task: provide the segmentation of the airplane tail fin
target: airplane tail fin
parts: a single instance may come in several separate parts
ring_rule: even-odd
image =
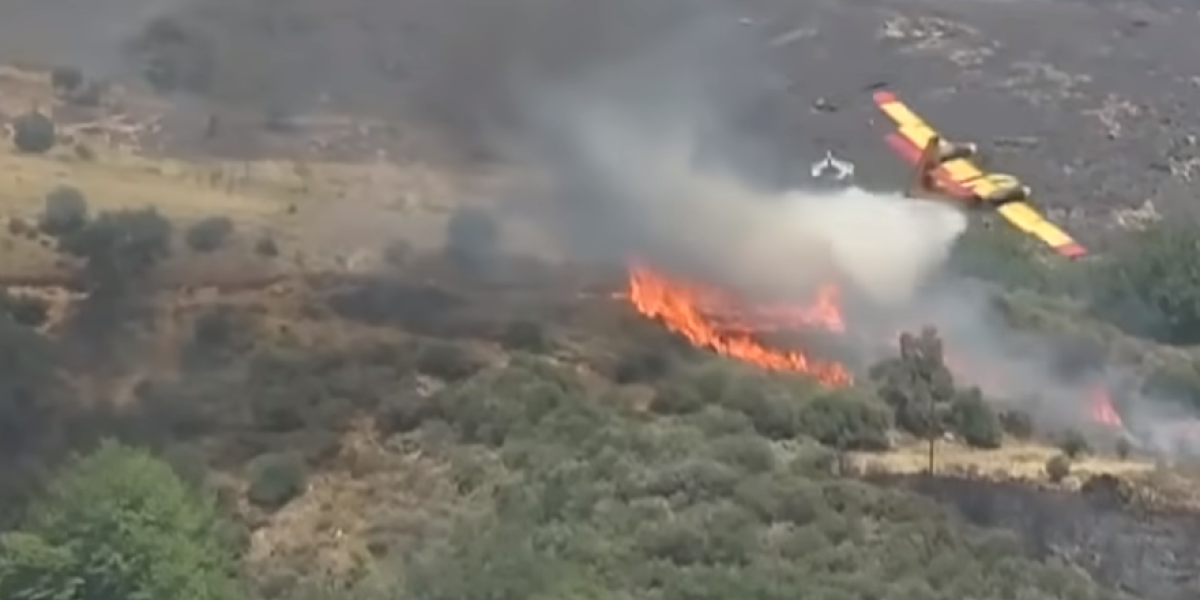
[[[908,192],[911,197],[924,198],[936,196],[936,184],[934,171],[939,167],[938,156],[940,145],[940,139],[936,136],[932,136],[916,160],[913,173]]]

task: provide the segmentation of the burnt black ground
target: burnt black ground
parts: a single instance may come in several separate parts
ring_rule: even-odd
[[[979,526],[1004,528],[1018,533],[1030,551],[1049,560],[1059,559],[1083,566],[1098,581],[1110,588],[1130,593],[1137,597],[1170,600],[1195,597],[1198,570],[1197,535],[1200,531],[1200,520],[1193,514],[1145,510],[1121,506],[1121,499],[1105,490],[1092,490],[1099,493],[1078,493],[1041,489],[1017,482],[991,481],[951,476],[884,477],[879,483],[903,485],[956,508],[965,520]]]
[[[775,69],[764,85],[771,90],[743,119],[766,134],[786,153],[775,159],[782,169],[820,157],[827,147],[844,152],[873,171],[897,172],[895,162],[882,151],[866,87],[884,83],[899,92],[950,136],[982,141],[995,168],[1017,173],[1034,186],[1045,205],[1095,214],[1152,200],[1161,212],[1192,212],[1200,192],[1200,127],[1192,109],[1200,102],[1200,7],[1186,0],[714,0],[710,1],[460,0],[115,0],[44,2],[19,1],[0,5],[0,57],[38,58],[57,63],[74,61],[93,71],[125,76],[138,70],[124,43],[155,16],[175,19],[210,56],[213,77],[205,96],[222,101],[307,108],[322,104],[363,113],[436,121],[464,146],[476,145],[482,126],[502,121],[516,63],[546,78],[572,76],[610,60],[630,57],[670,35],[680,22],[704,12],[744,29]]]
[[[1151,201],[1162,211],[1191,211],[1200,190],[1195,104],[1200,95],[1200,41],[1198,8],[1180,3],[1059,2],[1030,0],[996,1],[895,0],[809,4],[792,8],[748,0],[763,16],[772,35],[782,36],[803,26],[813,33],[776,52],[797,84],[792,98],[795,132],[806,131],[856,149],[861,137],[855,126],[869,100],[861,89],[873,83],[885,84],[900,94],[950,137],[981,141],[994,168],[1018,174],[1032,184],[1045,205],[1094,212]],[[822,96],[845,108],[832,116],[802,109]]]

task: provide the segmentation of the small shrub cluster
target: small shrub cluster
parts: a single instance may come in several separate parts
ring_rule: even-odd
[[[13,143],[17,151],[28,154],[43,154],[50,151],[56,145],[56,127],[50,118],[38,112],[30,112],[17,117],[12,121],[13,135]]]
[[[46,195],[44,207],[38,223],[39,230],[45,234],[53,237],[57,237],[75,234],[87,224],[89,218],[87,201],[82,192],[75,188],[66,186],[58,186]]]
[[[249,482],[246,498],[260,507],[277,509],[304,492],[307,486],[308,468],[302,456],[293,452],[274,452],[257,456],[247,464],[247,474]]]
[[[185,239],[189,247],[196,252],[205,253],[212,252],[222,247],[234,232],[235,228],[234,222],[227,217],[208,217],[190,226],[185,233]]]

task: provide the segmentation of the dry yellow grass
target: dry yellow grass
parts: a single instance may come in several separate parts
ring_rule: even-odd
[[[996,450],[981,450],[970,448],[956,442],[942,441],[935,448],[935,471],[949,473],[971,473],[997,479],[1047,480],[1045,469],[1046,462],[1062,452],[1056,448],[1040,444],[1011,442]],[[928,466],[928,446],[923,442],[914,442],[901,445],[891,452],[883,454],[859,454],[854,457],[864,470],[902,474],[913,474],[925,471]],[[1114,456],[1084,455],[1073,461],[1071,478],[1065,483],[1069,485],[1085,479],[1092,475],[1107,474],[1122,477],[1130,477],[1144,475],[1155,470],[1155,464],[1141,460],[1121,460]]]

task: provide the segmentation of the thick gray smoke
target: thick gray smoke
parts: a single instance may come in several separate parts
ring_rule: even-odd
[[[604,253],[623,261],[635,254],[740,290],[755,297],[800,299],[820,281],[843,276],[880,302],[895,303],[906,299],[945,258],[950,245],[965,228],[965,216],[948,205],[918,202],[852,189],[830,194],[771,189],[754,183],[741,168],[757,141],[735,127],[737,117],[770,92],[768,67],[752,49],[755,41],[732,19],[713,18],[696,22],[634,56],[607,63],[573,80],[525,87],[521,96],[526,134],[536,163],[559,181],[568,236],[586,251]]]
[[[538,113],[558,115],[549,125],[556,141],[553,170],[586,205],[584,225],[595,234],[602,223],[619,230],[609,251],[648,253],[650,260],[671,261],[676,268],[702,272],[703,277],[760,297],[799,298],[819,282],[835,276],[845,277],[880,302],[892,304],[906,300],[931,272],[944,262],[950,245],[965,228],[965,216],[945,204],[908,201],[896,195],[876,195],[855,188],[824,195],[796,190],[776,191],[752,185],[730,166],[703,159],[705,143],[720,144],[720,138],[704,140],[700,120],[690,116],[709,113],[702,97],[684,96],[675,99],[674,110],[652,122],[638,121],[637,106],[626,108],[621,101],[592,93],[588,97],[556,95]],[[596,237],[607,238],[603,226]]]
[[[93,77],[107,77],[132,71],[125,60],[124,47],[152,19],[171,12],[186,4],[187,0],[55,0],[49,3],[32,0],[13,0],[0,3],[0,54],[5,62],[30,63],[40,66],[70,66],[80,68]]]

